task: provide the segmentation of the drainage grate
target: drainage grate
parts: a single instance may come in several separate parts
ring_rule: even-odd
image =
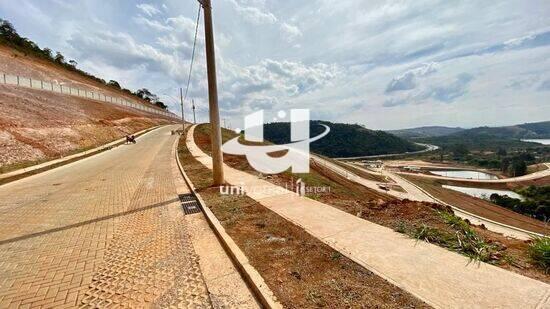
[[[179,196],[185,214],[187,215],[191,214],[200,213],[201,211],[200,204],[199,206],[198,202],[195,197],[191,194],[184,194]]]

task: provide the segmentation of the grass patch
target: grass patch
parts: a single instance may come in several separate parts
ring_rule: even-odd
[[[398,222],[397,226],[394,230],[407,235],[415,239],[438,245],[466,256],[473,260],[491,263],[497,263],[504,255],[501,248],[497,245],[489,243],[482,237],[475,232],[469,223],[450,212],[442,210],[434,210],[439,216],[445,227],[439,227],[436,225],[429,225],[425,224],[417,225],[411,225],[404,221]]]
[[[550,270],[550,237],[538,237],[533,239],[529,247],[529,254],[533,262],[540,267],[544,269],[547,274]]]

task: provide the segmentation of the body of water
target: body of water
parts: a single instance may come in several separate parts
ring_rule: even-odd
[[[512,191],[506,190],[484,189],[480,188],[462,187],[457,186],[443,185],[443,187],[452,190],[461,192],[478,198],[489,199],[491,195],[495,193],[501,195],[506,195],[509,197],[523,200],[522,196]]]
[[[470,179],[491,180],[498,179],[498,177],[494,175],[482,172],[477,171],[459,170],[430,170],[431,173],[437,175],[448,177],[457,178]]]
[[[527,142],[539,143],[545,145],[550,145],[550,139],[522,139],[522,141]]]

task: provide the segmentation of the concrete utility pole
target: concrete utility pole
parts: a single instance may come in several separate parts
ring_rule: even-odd
[[[193,116],[193,121],[195,125],[196,123],[195,107],[194,100],[192,100],[192,104]]]
[[[183,92],[182,88],[180,88],[180,92],[181,110],[181,115],[182,121],[183,135],[185,132],[185,124],[184,111],[183,96]]]
[[[214,40],[212,18],[212,9],[210,0],[198,0],[201,4],[204,10],[205,30],[206,55],[207,65],[208,84],[209,96],[209,112],[211,127],[212,161],[213,159],[213,180],[215,186],[224,185],[223,156],[221,148],[222,143],[219,110],[218,103],[217,86],[216,73]]]

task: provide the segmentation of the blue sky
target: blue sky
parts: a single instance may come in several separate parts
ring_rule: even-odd
[[[491,126],[550,120],[550,1],[392,1],[322,0],[299,1],[281,0],[215,0],[213,4],[217,55],[219,96],[222,115],[233,127],[240,126],[243,115],[262,109],[275,112],[282,109],[309,108],[314,119],[363,124],[372,129],[391,129],[430,125],[441,125],[470,127],[486,125]],[[146,87],[158,94],[177,96],[178,87],[186,83],[198,5],[195,0],[134,1],[52,0],[0,1],[0,17],[10,20],[21,34],[78,62],[81,68],[107,80],[112,79],[133,90]],[[206,71],[204,58],[203,25],[201,20],[196,62],[189,96],[197,102],[200,120],[207,121]],[[180,112],[174,100],[167,96],[163,98],[174,112]]]

